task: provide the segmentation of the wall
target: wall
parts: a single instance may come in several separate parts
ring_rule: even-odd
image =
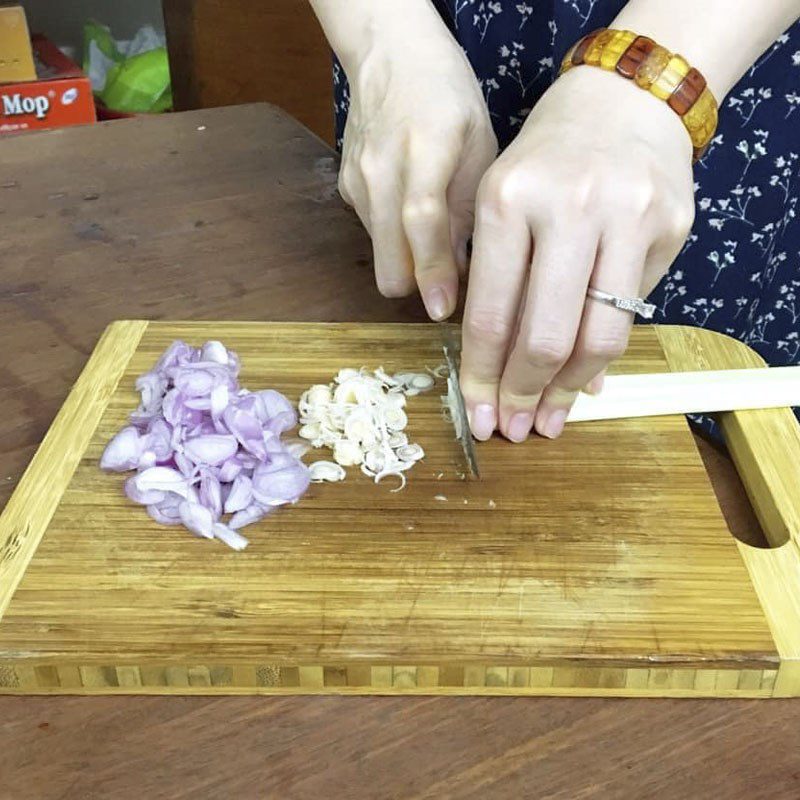
[[[86,18],[94,18],[110,26],[116,38],[122,39],[129,38],[140,26],[150,23],[163,30],[163,22],[160,0],[20,0],[25,9],[31,30],[45,32],[58,43],[77,48],[79,53],[83,37],[82,30]]]

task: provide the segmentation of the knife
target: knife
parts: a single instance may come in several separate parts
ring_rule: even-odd
[[[446,399],[457,438],[461,444],[469,471],[472,478],[479,479],[480,475],[475,452],[474,440],[471,433],[463,395],[460,388],[459,375],[461,344],[458,327],[446,324],[441,324],[444,354],[448,371],[447,381],[448,391]]]

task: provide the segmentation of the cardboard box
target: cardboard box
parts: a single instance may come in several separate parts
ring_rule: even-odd
[[[32,81],[37,79],[31,45],[31,39],[24,10],[20,5],[0,6],[0,83]]]
[[[37,80],[0,86],[0,134],[16,133],[22,131],[39,130],[96,122],[94,100],[90,82],[79,67],[44,36],[34,35],[32,41]]]

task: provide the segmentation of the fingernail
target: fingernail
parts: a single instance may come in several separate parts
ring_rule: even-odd
[[[600,394],[603,388],[605,374],[601,373],[591,380],[585,389],[585,393],[592,395]]]
[[[492,435],[496,426],[496,417],[494,407],[488,404],[478,404],[470,414],[470,426],[475,437],[481,441],[489,439]]]
[[[449,315],[448,300],[444,291],[440,288],[436,287],[429,291],[425,297],[425,302],[426,308],[430,317],[435,320],[443,320]]]
[[[512,442],[520,443],[526,440],[531,430],[533,423],[533,414],[526,412],[520,412],[513,415],[509,423],[508,432],[508,437]]]
[[[564,428],[568,414],[568,410],[564,409],[555,409],[546,416],[544,422],[538,429],[541,435],[547,438],[554,439],[560,436]]]

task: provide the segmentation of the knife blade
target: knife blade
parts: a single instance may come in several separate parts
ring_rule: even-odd
[[[447,403],[457,438],[460,442],[471,477],[476,479],[480,478],[480,472],[478,466],[474,443],[469,424],[463,395],[460,388],[459,377],[461,347],[457,326],[447,325],[442,325],[442,331],[443,349],[448,370],[447,384],[448,388]]]

